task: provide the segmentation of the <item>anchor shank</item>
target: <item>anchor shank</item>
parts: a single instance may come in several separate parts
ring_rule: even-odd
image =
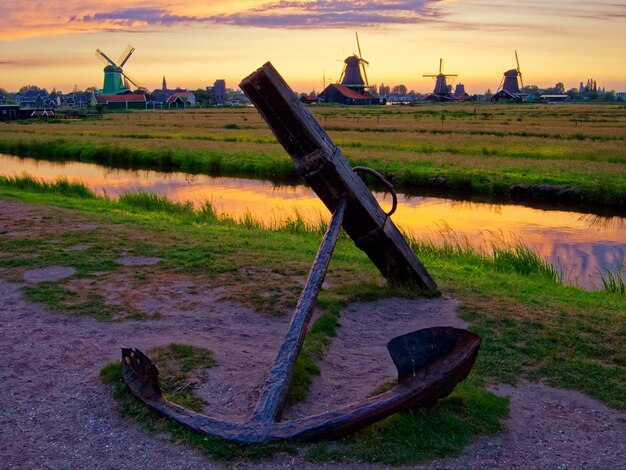
[[[251,420],[274,421],[279,415],[285,400],[295,364],[301,350],[314,307],[326,274],[329,264],[342,224],[346,206],[346,200],[342,199],[337,205],[308,276],[306,284],[301,294],[286,335],[277,355],[273,366],[262,390],[251,418]]]

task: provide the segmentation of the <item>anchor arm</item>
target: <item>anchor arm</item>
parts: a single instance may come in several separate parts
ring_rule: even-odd
[[[255,444],[288,439],[306,440],[338,437],[382,419],[399,411],[422,405],[429,405],[450,394],[454,387],[468,375],[476,358],[480,344],[480,337],[474,333],[450,327],[439,327],[419,331],[424,348],[429,349],[434,346],[445,336],[452,349],[435,347],[437,353],[430,357],[430,363],[402,381],[393,389],[383,394],[363,399],[333,411],[285,422],[271,422],[251,419],[243,423],[233,423],[217,419],[192,411],[168,401],[159,394],[155,395],[150,387],[147,394],[144,380],[153,381],[143,376],[145,371],[155,370],[149,358],[141,353],[142,361],[122,361],[124,379],[131,389],[142,401],[155,410],[198,432],[246,444]]]

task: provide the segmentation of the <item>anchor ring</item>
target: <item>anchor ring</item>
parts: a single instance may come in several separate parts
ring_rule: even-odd
[[[390,182],[381,174],[375,170],[368,167],[360,166],[355,166],[352,170],[356,173],[365,173],[371,175],[377,179],[386,187],[387,191],[391,194],[392,198],[392,206],[389,212],[386,213],[387,217],[390,217],[396,211],[397,207],[397,196],[394,188],[391,182]]]

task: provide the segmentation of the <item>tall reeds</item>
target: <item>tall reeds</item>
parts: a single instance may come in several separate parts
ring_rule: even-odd
[[[621,258],[622,258],[615,271],[613,271],[605,267],[601,268],[599,272],[602,284],[605,291],[622,295],[626,295],[626,254],[620,250]]]
[[[512,235],[506,236],[502,232],[488,234],[481,244],[477,245],[471,242],[465,234],[459,234],[445,224],[441,224],[433,236],[420,240],[409,237],[412,246],[418,254],[423,253],[439,257],[456,258],[475,261],[501,272],[510,272],[528,276],[533,275],[540,275],[558,283],[563,283],[563,275],[560,269],[541,257],[541,255],[527,245],[520,239]]]

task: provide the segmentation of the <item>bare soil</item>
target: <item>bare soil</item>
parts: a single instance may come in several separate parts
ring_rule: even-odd
[[[47,266],[49,267],[28,270],[24,272],[23,277],[27,281],[35,283],[44,282],[52,282],[59,281],[72,276],[77,272],[75,268],[67,266]]]
[[[166,282],[156,274],[139,283],[133,270],[142,267],[126,266],[105,277],[105,296],[109,302],[124,302],[147,314],[161,314],[157,319],[104,323],[88,317],[71,317],[49,311],[43,306],[26,300],[20,290],[23,284],[0,279],[0,459],[3,468],[66,469],[127,469],[225,468],[195,450],[170,442],[167,436],[144,432],[134,423],[120,416],[109,388],[100,382],[99,373],[104,364],[118,359],[121,345],[147,349],[175,342],[189,344],[213,350],[218,365],[208,371],[207,381],[199,386],[198,393],[207,400],[206,414],[241,421],[250,413],[290,319],[260,315],[234,302],[220,301],[221,290],[184,275],[171,276]],[[505,422],[507,432],[477,440],[458,457],[432,462],[422,468],[623,468],[626,454],[626,415],[580,393],[524,382],[516,387],[501,384],[494,391],[511,396],[511,417]],[[341,314],[341,326],[306,402],[297,404],[284,411],[287,418],[317,413],[366,396],[379,385],[395,378],[395,370],[384,347],[390,338],[427,325],[464,325],[456,316],[457,301],[443,298],[439,299],[388,299],[381,302],[351,305]],[[55,231],[96,226],[67,210],[32,206],[0,200],[0,237],[30,236],[34,220],[46,220],[42,227],[53,241]],[[379,468],[360,464],[311,464],[299,456],[280,455],[266,462],[237,464],[236,468]]]

